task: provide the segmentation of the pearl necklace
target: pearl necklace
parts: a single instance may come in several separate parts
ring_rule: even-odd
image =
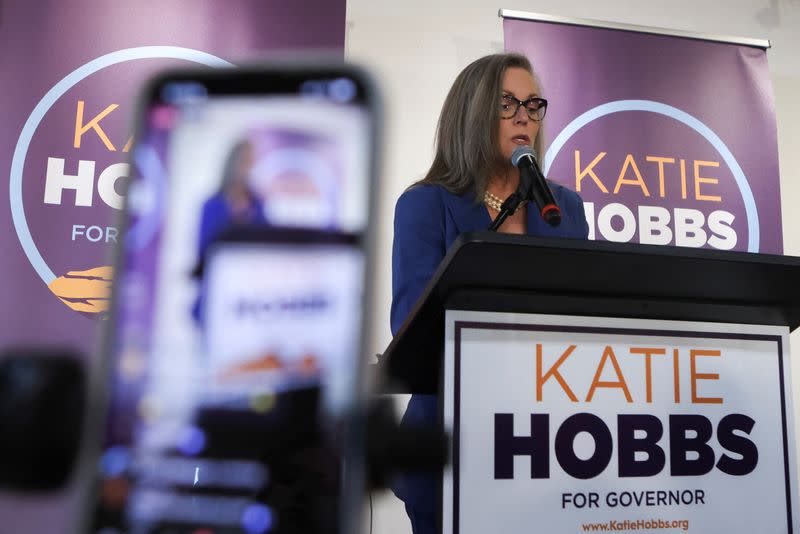
[[[500,212],[504,202],[505,201],[493,194],[487,190],[485,193],[483,201],[485,205],[494,210]],[[523,200],[517,207],[517,210],[524,205],[527,200]]]

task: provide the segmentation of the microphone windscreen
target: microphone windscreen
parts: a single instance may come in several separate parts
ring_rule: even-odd
[[[520,159],[526,156],[531,156],[535,160],[537,160],[535,151],[529,146],[521,145],[514,149],[511,156],[511,160],[512,164],[516,167],[519,163]]]

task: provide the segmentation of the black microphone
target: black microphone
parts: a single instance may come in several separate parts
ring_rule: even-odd
[[[511,163],[520,170],[520,184],[530,183],[529,197],[539,209],[541,217],[549,224],[554,227],[559,225],[561,221],[561,212],[547,183],[537,163],[535,151],[530,146],[519,146],[512,152]]]

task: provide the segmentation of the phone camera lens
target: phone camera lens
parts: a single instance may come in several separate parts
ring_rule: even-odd
[[[356,87],[353,81],[347,78],[339,78],[330,82],[328,89],[329,97],[333,100],[339,102],[349,102],[356,96]]]

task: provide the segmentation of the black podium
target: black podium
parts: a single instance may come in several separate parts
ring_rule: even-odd
[[[514,531],[527,512],[518,510],[531,501],[545,531],[616,530],[615,516],[630,517],[629,529],[663,528],[708,530],[748,528],[752,513],[742,519],[724,510],[739,510],[740,493],[774,521],[776,531],[793,531],[798,521],[794,435],[788,365],[788,333],[800,324],[800,258],[709,250],[528,237],[488,233],[463,234],[455,243],[379,363],[395,392],[443,393],[444,422],[453,434],[453,468],[445,477],[443,532]],[[501,500],[483,514],[472,511],[495,496]],[[497,405],[473,417],[471,405],[479,410],[498,396]],[[469,367],[477,378],[485,373],[487,385],[461,374]]]

